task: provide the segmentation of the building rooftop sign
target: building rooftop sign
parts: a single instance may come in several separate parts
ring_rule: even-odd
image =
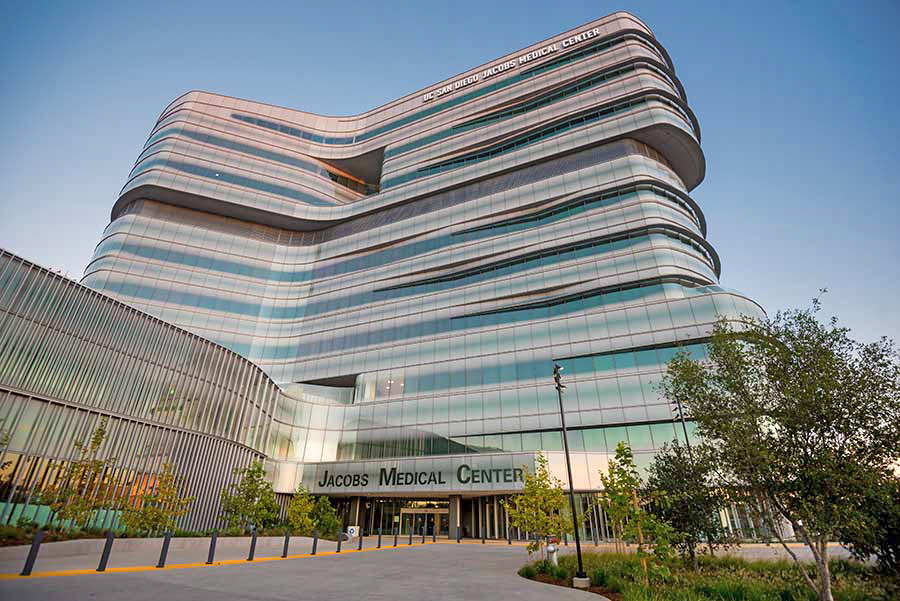
[[[504,61],[451,83],[425,93],[422,97],[423,102],[428,102],[490,78],[501,73],[511,70],[563,49],[564,50],[600,35],[600,29],[595,27],[578,33],[559,42],[552,43],[522,55],[517,58]]]

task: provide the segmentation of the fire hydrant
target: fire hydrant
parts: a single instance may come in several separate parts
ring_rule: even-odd
[[[548,556],[550,560],[554,566],[558,566],[558,546],[552,543],[547,546],[547,550]]]

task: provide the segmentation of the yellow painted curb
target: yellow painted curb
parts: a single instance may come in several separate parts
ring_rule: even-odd
[[[421,547],[424,543],[417,543],[413,545],[405,545],[374,547],[360,549],[343,549],[340,554],[336,551],[326,551],[318,552],[314,555],[310,553],[290,555],[286,557],[277,556],[271,557],[260,557],[250,561],[243,559],[217,560],[210,564],[203,562],[197,562],[165,565],[162,569],[155,566],[108,567],[105,572],[98,572],[92,569],[81,569],[35,572],[28,576],[23,576],[19,574],[0,574],[0,580],[18,580],[53,577],[83,575],[101,575],[115,573],[121,573],[168,570],[177,569],[210,568],[219,566],[242,565],[247,565],[259,562],[278,561],[325,556],[340,556],[363,552],[380,551],[417,547]],[[440,544],[427,541],[424,545]]]

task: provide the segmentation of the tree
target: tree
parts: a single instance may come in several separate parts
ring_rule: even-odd
[[[727,506],[727,498],[715,476],[715,462],[709,449],[702,445],[691,448],[681,445],[675,440],[671,446],[665,445],[657,454],[648,469],[647,487],[658,494],[654,512],[662,519],[672,526],[674,533],[673,542],[682,555],[689,557],[694,569],[698,569],[697,548],[705,538],[711,552],[714,547],[727,542],[727,534],[718,513]]]
[[[337,537],[341,530],[341,523],[334,508],[327,497],[323,496],[319,496],[316,500],[315,504],[310,515],[312,521],[315,528],[319,531],[322,536]]]
[[[178,519],[187,513],[187,509],[194,497],[180,497],[179,492],[179,483],[173,471],[172,463],[164,463],[163,472],[159,475],[154,491],[142,494],[136,506],[124,508],[121,518],[127,529],[139,532],[155,533],[173,530]]]
[[[819,299],[814,299],[811,309],[780,312],[773,318],[760,319],[745,318],[735,326],[724,320],[716,324],[708,347],[710,360],[698,363],[680,352],[669,364],[662,386],[665,395],[688,406],[698,426],[698,433],[714,447],[715,459],[729,478],[734,491],[745,490],[789,555],[798,562],[773,518],[782,517],[809,549],[816,563],[814,576],[797,563],[806,582],[823,601],[832,601],[827,542],[837,540],[844,529],[862,528],[869,521],[864,508],[870,491],[900,453],[900,361],[893,343],[885,338],[867,345],[853,340],[834,318],[824,323],[818,319]]]
[[[298,485],[298,487],[291,499],[286,509],[287,520],[291,528],[301,534],[307,534],[311,533],[315,526],[313,518],[316,505],[316,500],[302,485]]]
[[[518,529],[535,535],[534,539],[529,542],[527,548],[529,554],[540,552],[542,560],[544,556],[544,537],[550,535],[561,535],[565,533],[572,533],[572,523],[561,481],[550,473],[547,457],[541,453],[536,456],[536,468],[534,473],[523,467],[524,487],[522,494],[514,496],[508,501],[502,501],[509,516],[510,524]]]
[[[631,511],[633,504],[632,498],[640,485],[640,481],[630,447],[622,440],[616,447],[615,459],[609,461],[606,474],[600,472],[600,477],[604,488],[603,493],[603,499],[606,505],[606,511],[610,518],[616,552],[622,552],[621,542],[624,538],[624,528]]]
[[[279,510],[275,497],[272,484],[266,479],[262,461],[256,461],[246,468],[234,470],[235,475],[240,476],[239,484],[232,484],[228,490],[222,491],[221,503],[222,507],[222,517],[231,528],[237,527],[245,532],[252,527],[261,528],[273,525],[278,518]]]
[[[94,512],[105,505],[105,498],[99,493],[106,481],[106,470],[115,460],[111,458],[101,459],[99,451],[106,437],[108,420],[104,417],[92,433],[88,442],[78,440],[74,442],[76,456],[65,464],[53,485],[41,493],[41,498],[51,509],[51,523],[55,517],[62,524],[72,524],[82,527],[86,527]]]
[[[630,446],[621,440],[616,447],[615,458],[609,461],[606,473],[600,472],[604,498],[607,504],[607,511],[612,522],[617,551],[621,551],[619,540],[625,540],[638,543],[637,554],[641,562],[645,587],[649,585],[650,577],[663,577],[668,574],[666,563],[671,554],[670,540],[672,536],[672,527],[643,508],[638,495],[642,487],[642,481],[638,473]]]
[[[868,490],[868,501],[863,505],[867,519],[857,521],[841,529],[840,540],[845,543],[854,555],[861,560],[865,560],[874,555],[882,572],[896,575],[900,580],[900,479],[896,474],[888,472],[877,478],[877,482]]]

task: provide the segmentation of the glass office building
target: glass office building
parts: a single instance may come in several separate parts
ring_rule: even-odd
[[[506,536],[506,519],[498,499],[521,488],[521,466],[531,466],[536,451],[546,451],[555,470],[562,466],[560,420],[552,373],[554,361],[564,366],[566,419],[573,452],[575,486],[586,494],[600,489],[598,473],[620,440],[629,441],[640,463],[678,435],[669,406],[654,386],[678,347],[702,357],[705,340],[717,318],[763,314],[751,299],[719,286],[720,260],[707,239],[703,212],[689,195],[706,174],[699,127],[668,54],[643,21],[621,11],[542,41],[360,115],[334,118],[195,90],[179,97],[163,110],[112,209],[112,216],[81,283],[218,346],[258,367],[276,390],[264,441],[252,449],[264,456],[277,492],[287,495],[299,485],[343,500],[346,522],[367,528],[422,527],[439,532]],[[594,515],[589,527],[602,534],[602,516]]]

